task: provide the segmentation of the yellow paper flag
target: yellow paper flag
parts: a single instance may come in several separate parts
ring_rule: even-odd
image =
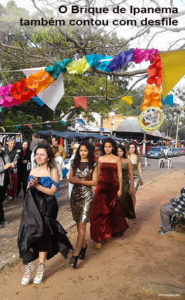
[[[131,105],[133,103],[132,96],[125,96],[121,98],[123,101],[129,105]]]
[[[3,132],[5,132],[5,128],[4,127],[0,127],[0,130],[1,128]]]
[[[76,61],[73,61],[68,64],[67,64],[66,68],[68,73],[71,74],[82,74],[86,71],[90,69],[90,67],[85,57],[82,58]]]
[[[176,50],[178,51],[163,52],[159,53],[162,61],[162,91],[163,97],[165,100],[165,98],[168,94],[170,91],[176,84],[185,74],[185,50]]]

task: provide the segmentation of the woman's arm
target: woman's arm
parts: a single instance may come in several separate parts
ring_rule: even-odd
[[[128,158],[128,172],[130,184],[128,185],[130,185],[129,188],[129,194],[132,196],[134,189],[134,184],[133,171],[133,167],[131,162]]]
[[[4,173],[5,171],[6,170],[11,167],[11,163],[8,163],[4,164],[3,159],[1,164],[0,162],[0,174]]]
[[[117,195],[118,193],[118,197],[120,197],[122,193],[122,168],[121,161],[119,158],[117,161],[118,176],[119,185],[119,189]]]
[[[98,165],[97,166],[97,180],[98,180],[100,172],[100,171],[101,157],[99,157],[97,161]]]
[[[72,166],[70,167],[69,176],[69,181],[73,178],[74,174]]]
[[[141,166],[141,160],[139,160],[137,166],[140,179],[140,185],[143,185],[142,173]]]
[[[52,184],[51,188],[48,188],[44,187],[41,185],[37,183],[35,186],[36,189],[48,195],[49,195],[53,196],[56,192],[57,191],[57,187],[53,184]],[[57,168],[53,169],[52,176],[53,181],[57,183],[59,183],[59,178],[57,169],[55,169]],[[33,184],[32,186],[34,186]]]
[[[98,168],[97,165],[94,169],[92,176],[92,180],[82,180],[77,177],[74,177],[74,183],[81,184],[88,186],[93,186],[97,185],[98,177],[98,171],[97,173]]]

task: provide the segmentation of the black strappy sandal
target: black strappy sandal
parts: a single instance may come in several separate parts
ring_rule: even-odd
[[[86,254],[86,251],[88,246],[87,243],[85,248],[81,248],[81,250],[79,254],[79,259],[84,259]]]
[[[77,265],[77,263],[79,256],[73,256],[72,255],[71,260],[69,264],[69,268],[71,268],[76,269]]]

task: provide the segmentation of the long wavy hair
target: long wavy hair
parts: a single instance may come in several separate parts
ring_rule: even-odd
[[[87,141],[82,141],[84,142],[81,142],[77,150],[73,161],[72,164],[73,171],[75,171],[78,167],[80,163],[81,159],[80,152],[80,148],[81,146],[85,146],[86,147],[88,151],[88,155],[87,157],[88,161],[88,165],[89,169],[94,169],[94,152],[93,145]]]
[[[115,141],[111,138],[107,138],[103,140],[103,143],[101,147],[101,150],[104,156],[106,154],[104,150],[105,144],[108,143],[112,144],[113,150],[112,149],[112,154],[117,155],[117,145]]]
[[[130,154],[129,150],[131,145],[134,145],[135,146],[135,150],[134,155],[135,153],[140,161],[140,154],[139,154],[135,143],[133,142],[129,142],[128,147],[128,149],[127,156],[130,155]]]
[[[47,166],[52,169],[52,168],[56,168],[56,164],[54,158],[54,154],[52,150],[50,145],[45,143],[44,144],[40,144],[35,148],[34,152],[34,156],[36,157],[36,153],[38,149],[45,149],[46,152],[48,157],[48,161]]]
[[[123,152],[123,158],[127,158],[126,153],[126,148],[122,145],[121,144],[117,146],[117,151],[119,147]]]

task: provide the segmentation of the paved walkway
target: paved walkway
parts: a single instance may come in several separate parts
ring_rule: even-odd
[[[20,222],[20,217],[22,209],[22,204],[23,198],[18,199],[13,201],[14,202],[9,202],[5,201],[4,205],[5,215],[6,219],[11,222],[3,228],[0,228],[0,269],[9,263],[13,262],[18,259],[17,238],[17,234]],[[64,179],[60,188],[58,200],[59,207],[60,207],[58,215],[58,219],[62,226],[67,230],[75,224],[73,220],[72,221],[71,211],[69,211],[68,188],[68,183],[66,179]],[[143,174],[144,186],[159,177],[166,173],[171,172],[167,168],[159,169],[158,166],[158,160],[152,160],[148,160],[148,164],[147,168],[143,168]],[[174,165],[177,169],[182,168],[182,164],[185,160],[185,157],[180,157],[175,159],[174,158],[175,163]]]

